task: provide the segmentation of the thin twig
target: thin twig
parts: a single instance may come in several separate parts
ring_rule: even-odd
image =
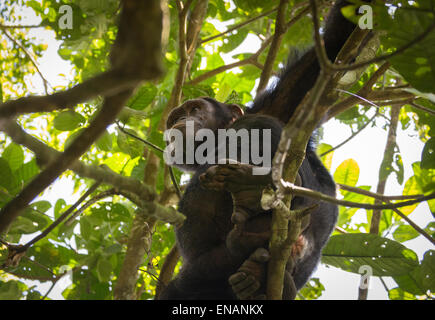
[[[423,195],[411,195],[391,196],[387,196],[377,193],[372,192],[355,187],[348,186],[340,184],[336,184],[339,188],[344,190],[368,196],[373,198],[378,199],[386,203],[390,203],[391,200],[417,199],[422,199]],[[391,209],[403,219],[412,227],[418,232],[426,238],[433,244],[435,244],[435,240],[424,230],[417,225],[406,215],[396,208]]]
[[[52,230],[69,216],[84,200],[98,188],[101,183],[101,182],[97,181],[69,208],[57,219],[48,227],[42,232],[24,245],[18,251],[23,252],[27,250],[34,244],[49,234]]]
[[[39,25],[6,25],[0,24],[0,29],[16,29],[33,28],[44,28],[47,26]]]
[[[200,41],[200,45],[201,44],[208,42],[225,35],[246,25],[257,20],[274,12],[277,10],[277,7],[274,8],[257,16],[240,23],[232,26],[225,31],[213,36],[211,36]]]
[[[435,29],[435,22],[429,26],[426,30],[416,37],[411,41],[399,48],[395,51],[391,53],[382,55],[369,60],[358,63],[351,64],[349,65],[345,65],[329,64],[328,67],[335,71],[352,70],[358,69],[369,65],[375,63],[381,62],[391,58],[403,52],[416,44],[421,41],[430,33]]]
[[[93,197],[88,201],[84,204],[77,210],[66,220],[64,224],[67,226],[71,225],[72,223],[76,218],[78,216],[82,213],[88,208],[95,203],[103,199],[117,194],[117,192],[113,188],[106,191],[100,193],[94,197]]]
[[[285,25],[285,15],[287,10],[288,4],[288,0],[280,0],[280,1],[275,22],[275,33],[273,36],[271,44],[266,59],[263,70],[261,74],[257,90],[257,94],[265,89],[272,73],[273,65],[284,35],[287,29]]]
[[[127,131],[124,127],[120,125],[119,121],[115,121],[115,122],[120,130],[121,131],[125,134],[135,139],[140,141],[145,144],[162,153],[164,152],[164,150],[150,142],[135,135]]]
[[[428,113],[432,115],[435,115],[435,110],[430,109],[420,105],[414,102],[410,103],[411,106],[415,108],[423,111]]]
[[[377,109],[375,115],[374,115],[360,128],[356,131],[352,133],[349,137],[342,142],[319,155],[319,157],[322,157],[335,150],[339,148],[354,138],[361,132],[371,123],[372,123],[374,119],[378,116],[379,112],[379,109]]]
[[[391,209],[408,206],[428,200],[435,199],[435,192],[417,199],[397,203],[393,203],[386,205],[380,205],[361,203],[353,202],[344,200],[340,200],[335,198],[313,190],[301,187],[296,186],[290,183],[283,181],[282,184],[283,190],[287,194],[291,194],[295,195],[304,196],[326,202],[336,204],[342,206],[355,208],[370,209]]]
[[[168,168],[172,183],[173,184],[177,194],[180,200],[182,197],[182,193],[176,179],[174,174],[173,169],[171,166],[168,166]]]
[[[36,62],[31,55],[24,46],[15,39],[6,31],[4,27],[0,26],[0,28],[9,40],[10,40],[22,50],[29,59],[34,66],[42,80],[44,86],[44,90],[47,95],[48,95],[48,89],[47,85],[50,85],[50,87],[52,87],[46,78],[44,77],[39,68]]]
[[[253,65],[262,70],[264,66],[260,64],[257,60],[259,56],[272,42],[273,38],[272,36],[268,36],[263,42],[260,48],[248,58],[241,60],[235,62],[227,65],[224,65],[215,69],[206,72],[193,79],[186,83],[188,85],[195,85],[207,79],[225,71],[238,67],[249,64]],[[284,28],[286,30],[289,28],[309,12],[309,5],[303,9],[293,18],[288,22],[286,24]]]
[[[320,27],[319,23],[318,10],[316,0],[310,0],[312,19],[314,26],[314,32],[315,48],[316,54],[318,58],[320,67],[322,69],[326,72],[330,72],[328,68],[331,63],[328,58],[327,55],[325,45],[323,39],[320,35]]]
[[[364,195],[381,200],[385,202],[396,200],[402,200],[419,199],[425,196],[423,194],[409,195],[395,195],[389,196],[369,191],[356,187],[354,187],[338,183],[337,185],[340,189],[355,193],[361,194]]]
[[[118,127],[121,131],[127,135],[131,136],[132,138],[136,139],[153,148],[158,151],[163,153],[165,151],[164,150],[148,141],[141,138],[127,131],[120,125],[118,121],[116,121],[116,123]],[[170,166],[168,166],[169,171],[172,183],[173,184],[177,194],[181,200],[182,194],[178,184],[173,172],[173,168]]]

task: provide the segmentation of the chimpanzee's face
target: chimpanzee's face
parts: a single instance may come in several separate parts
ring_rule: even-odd
[[[242,109],[238,106],[234,104],[228,104],[219,102],[208,97],[189,100],[174,109],[169,115],[166,125],[167,130],[177,130],[181,132],[183,138],[182,145],[183,151],[186,155],[186,141],[193,141],[194,152],[202,142],[195,138],[199,130],[204,129],[208,129],[215,133],[219,129],[225,129],[230,125],[238,118],[243,115]],[[186,169],[190,171],[196,169],[197,165],[196,162],[192,164],[178,165],[177,166],[182,169]]]
[[[219,122],[216,115],[216,107],[210,102],[201,98],[189,100],[173,110],[170,114],[167,121],[166,129],[177,129],[183,131],[185,134],[186,124],[187,121],[193,121],[195,134],[199,129],[206,128],[213,130],[217,129],[219,124],[217,123]]]

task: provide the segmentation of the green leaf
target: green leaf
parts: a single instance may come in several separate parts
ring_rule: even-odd
[[[144,150],[144,143],[139,140],[134,138],[129,135],[126,134],[118,128],[117,129],[117,143],[122,152],[130,156],[132,159],[142,155],[142,154]],[[123,129],[126,131],[134,135],[134,136],[138,136],[137,135],[133,130],[127,129]]]
[[[424,288],[431,291],[431,292],[435,292],[435,251],[433,250],[428,250],[425,254],[423,260],[421,264],[422,272],[422,283]]]
[[[418,41],[402,52],[389,59],[395,69],[415,88],[423,92],[430,92],[435,93],[435,88],[433,85],[435,82],[435,71],[434,67],[435,63],[435,33],[431,32],[425,36],[424,41]],[[394,13],[394,18],[390,15],[386,14],[380,19],[376,19],[380,22],[380,26],[386,31],[381,38],[382,45],[387,49],[394,51],[410,43],[425,32],[433,23],[433,13],[423,12],[424,11],[400,9],[400,5]],[[383,5],[383,10],[388,10]],[[428,5],[431,2],[427,1]]]
[[[428,250],[425,254],[423,259],[420,265],[405,275],[395,276],[394,279],[396,281],[400,288],[410,293],[417,295],[423,295],[427,293],[427,291],[435,292],[435,250]]]
[[[404,176],[404,172],[403,161],[401,156],[398,152],[394,155],[394,159],[393,164],[396,166],[393,169],[396,174],[397,182],[401,185],[403,184]]]
[[[14,188],[15,188],[16,184],[15,178],[10,168],[8,161],[1,157],[0,160],[0,186],[4,187],[6,189],[11,193],[12,193]]]
[[[71,110],[67,110],[69,111],[64,111],[58,114],[55,118],[53,123],[55,128],[58,130],[63,131],[71,131],[77,128],[86,122],[86,120],[83,116],[76,112]]]
[[[98,278],[100,282],[105,282],[109,281],[111,276],[112,270],[112,266],[110,262],[107,258],[101,257],[98,260],[96,270]]]
[[[435,138],[432,138],[426,142],[422,152],[421,159],[421,168],[428,169],[435,169]]]
[[[144,177],[144,173],[146,161],[142,160],[140,160],[136,166],[133,169],[130,176],[140,181],[143,181]]]
[[[43,200],[44,201],[39,201],[31,203],[29,206],[29,207],[35,211],[39,212],[40,213],[44,213],[50,209],[51,208],[51,204],[49,201]]]
[[[38,174],[40,170],[38,166],[35,158],[32,159],[32,160],[26,163],[25,163],[17,170],[14,173],[18,180],[19,182],[20,180],[22,184],[25,184],[31,180],[32,178]]]
[[[13,171],[17,170],[23,164],[24,160],[24,153],[22,147],[14,143],[10,143],[6,148],[3,153],[2,156],[4,159],[8,161],[10,169]]]
[[[334,174],[334,179],[336,183],[338,183],[350,186],[354,186],[357,184],[359,176],[359,168],[358,164],[355,160],[351,159],[347,159],[340,164],[336,170]]]
[[[221,48],[221,52],[227,53],[232,51],[238,47],[246,38],[249,32],[248,28],[241,28],[228,36],[224,38],[224,43],[222,47]],[[223,100],[218,100],[221,101],[225,101]]]
[[[9,230],[9,233],[13,235],[14,234],[30,234],[35,232],[39,230],[38,226],[34,224],[32,220],[24,217],[20,216],[12,222],[12,223]]]
[[[64,149],[67,149],[76,138],[83,132],[84,128],[81,128],[71,133],[65,141],[64,145]]]
[[[109,152],[110,151],[112,150],[112,138],[111,134],[108,133],[107,130],[106,130],[96,143],[97,146],[100,150]]]
[[[11,280],[6,282],[0,281],[0,300],[19,300],[22,296],[22,291],[19,286],[20,282]]]
[[[299,292],[297,298],[298,299],[302,298],[300,297],[302,296],[304,300],[314,300],[319,298],[325,290],[325,288],[322,284],[318,278],[311,278],[306,284]]]
[[[15,219],[11,225],[9,233],[14,234],[24,233],[25,234],[33,233],[37,231],[41,230],[53,221],[49,217],[44,214],[47,210],[51,208],[50,202],[46,201],[39,201],[33,203],[29,205],[17,219]]]
[[[417,182],[416,176],[412,176],[406,181],[405,186],[403,191],[403,195],[411,195],[422,194],[422,191],[420,187]],[[403,207],[400,210],[403,214],[408,215],[415,210],[415,209],[418,205],[419,204],[414,204],[414,205]]]
[[[122,251],[122,247],[119,243],[115,243],[110,246],[104,249],[104,254],[111,255],[118,253]]]
[[[410,240],[415,238],[419,236],[419,234],[415,229],[408,225],[403,224],[396,229],[393,234],[393,238],[397,241],[402,242]]]
[[[154,85],[150,84],[145,84],[139,89],[131,99],[127,102],[127,106],[133,109],[140,110],[142,110],[146,108],[154,99],[157,93],[157,89]]]
[[[349,272],[358,273],[361,266],[371,266],[374,276],[392,276],[405,274],[410,271],[418,265],[417,256],[414,252],[396,241],[391,240],[372,234],[344,234],[340,235],[332,236],[323,251],[322,261],[327,264],[331,265]]]
[[[331,170],[332,160],[334,152],[335,151],[332,151],[327,154],[323,156],[320,158],[322,162],[329,172]],[[322,154],[331,149],[332,149],[332,146],[328,144],[322,143],[316,148],[316,152],[318,156],[322,155]]]
[[[231,93],[232,89],[230,85],[226,83],[223,83],[219,88],[218,92],[215,97],[215,99],[221,102],[225,102],[230,93]]]
[[[399,288],[395,288],[390,290],[389,289],[388,295],[390,300],[416,300],[416,297],[410,293],[407,292]]]
[[[60,214],[64,212],[64,208],[66,207],[66,203],[64,199],[61,198],[57,200],[54,207],[54,215],[55,219],[59,218]]]

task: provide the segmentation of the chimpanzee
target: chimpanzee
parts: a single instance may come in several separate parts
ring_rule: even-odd
[[[187,218],[183,226],[177,229],[177,242],[184,260],[182,269],[176,279],[171,282],[159,298],[164,299],[226,299],[258,297],[264,290],[265,263],[268,252],[256,248],[267,248],[270,232],[271,213],[260,208],[260,198],[262,189],[271,183],[270,175],[252,175],[252,165],[238,162],[227,164],[182,165],[184,170],[191,170],[195,172],[180,202],[179,209]],[[270,116],[254,115],[241,116],[242,110],[236,110],[237,106],[220,103],[210,98],[202,98],[188,101],[173,111],[168,119],[167,126],[185,131],[186,121],[191,120],[195,122],[195,133],[205,126],[215,132],[223,127],[222,120],[227,119],[227,128],[238,129],[248,129],[271,130],[271,157],[276,152],[283,124]],[[307,227],[298,243],[302,248],[295,248],[294,254],[298,259],[293,277],[297,290],[305,283],[319,259],[321,250],[329,236],[336,221],[337,210],[335,206],[323,203],[311,215],[312,222]],[[328,173],[316,156],[312,148],[308,147],[306,157],[299,172],[302,185],[335,196],[335,185]],[[309,206],[314,203],[311,199],[295,197],[292,202],[292,208]],[[294,298],[295,291],[287,279],[284,294],[284,298]],[[228,280],[234,273],[238,274],[229,285]],[[260,154],[263,148],[260,144]]]
[[[159,299],[227,299],[260,297],[264,291],[264,263],[268,258],[267,245],[269,237],[271,215],[260,208],[259,197],[262,189],[271,182],[270,175],[252,175],[252,163],[220,164],[219,165],[194,163],[179,165],[183,170],[195,172],[188,185],[179,205],[179,211],[186,215],[185,224],[176,230],[177,241],[183,260],[183,266],[180,272],[161,294]],[[275,86],[256,99],[248,113],[257,113],[245,116],[238,106],[219,102],[211,98],[201,98],[188,101],[173,110],[167,121],[167,128],[180,129],[187,140],[186,122],[194,122],[194,134],[205,127],[215,133],[220,129],[254,129],[271,129],[271,157],[275,152],[279,141],[282,125],[277,118],[287,121],[303,97],[312,87],[319,71],[318,63],[313,54],[314,50],[309,50],[297,62],[288,65]],[[295,292],[304,285],[319,262],[321,251],[333,229],[337,216],[337,206],[321,202],[313,212],[292,253],[296,260],[296,265],[291,269],[294,283],[290,283],[287,274],[283,298],[294,298]],[[335,183],[316,155],[311,144],[306,149],[306,156],[299,171],[300,185],[335,197]],[[326,25],[324,39],[329,58],[334,59],[353,29],[354,25],[342,17],[339,11],[346,1],[338,0],[332,9]],[[309,198],[295,197],[292,202],[292,208],[311,206],[315,202]],[[260,113],[274,115],[272,117]]]

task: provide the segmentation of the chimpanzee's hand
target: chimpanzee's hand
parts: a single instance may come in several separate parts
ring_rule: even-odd
[[[228,163],[215,165],[208,168],[206,172],[200,175],[199,179],[203,187],[214,190],[226,190],[233,193],[239,192],[243,190],[258,189],[263,189],[267,184],[271,183],[270,175],[253,175],[255,166],[232,161],[233,160],[227,160]]]
[[[264,289],[266,278],[266,263],[269,259],[269,252],[263,248],[258,248],[242,265],[237,271],[237,272],[229,277],[229,282],[235,295],[241,300],[258,299],[264,300],[266,297]]]
[[[229,163],[216,165],[209,168],[199,178],[202,186],[208,189],[217,190],[225,190],[231,192],[234,204],[234,208],[232,218],[232,223],[241,225],[249,218],[263,211],[261,207],[261,201],[262,191],[267,184],[271,182],[270,175],[253,175],[255,166],[239,163]]]

